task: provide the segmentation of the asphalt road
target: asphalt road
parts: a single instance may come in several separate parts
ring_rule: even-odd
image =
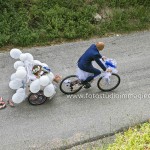
[[[150,32],[148,31],[127,35],[123,35],[91,40],[71,43],[67,43],[48,47],[39,47],[28,49],[24,49],[23,52],[30,52],[34,57],[34,58],[46,63],[51,67],[54,73],[63,75],[63,77],[76,73],[76,62],[82,53],[93,43],[100,41],[105,42],[106,46],[102,54],[108,57],[117,59],[119,74],[121,77],[121,84],[115,91],[108,93],[103,93],[93,84],[92,88],[87,90],[83,90],[78,93],[78,95],[89,95],[85,98],[69,98],[58,90],[56,95],[52,101],[47,101],[44,105],[38,106],[32,106],[26,101],[14,108],[7,107],[6,109],[0,111],[0,150],[29,150],[27,149],[36,150],[48,150],[53,148],[57,148],[64,145],[68,145],[77,141],[84,140],[101,135],[111,133],[121,128],[141,122],[150,118],[150,92]],[[5,100],[12,95],[13,91],[9,90],[8,85],[10,75],[14,72],[13,66],[14,60],[9,55],[9,53],[0,53],[0,95],[4,97]],[[102,98],[95,97],[94,100],[90,94],[102,95]],[[123,99],[123,94],[130,96]],[[114,97],[108,98],[108,95],[114,95]]]

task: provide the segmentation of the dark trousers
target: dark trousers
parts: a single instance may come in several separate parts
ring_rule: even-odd
[[[86,72],[93,73],[94,75],[93,76],[89,76],[84,82],[90,82],[92,80],[97,76],[101,74],[101,71],[95,68],[91,65],[89,66],[85,66],[79,67],[80,69]]]

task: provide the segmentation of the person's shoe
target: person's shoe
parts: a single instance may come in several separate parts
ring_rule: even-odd
[[[84,88],[88,89],[89,87],[90,89],[91,85],[90,83],[85,81],[81,81],[81,84],[85,85],[84,86]]]
[[[0,109],[2,109],[6,108],[6,104],[2,104],[4,105],[0,105]]]
[[[84,86],[85,89],[87,89],[91,87],[91,84],[87,82]]]
[[[14,107],[15,107],[14,102],[13,104],[12,100],[8,100],[7,103],[9,106]]]

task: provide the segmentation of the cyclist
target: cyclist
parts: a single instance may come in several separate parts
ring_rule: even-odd
[[[101,55],[100,52],[101,51],[104,49],[104,43],[102,42],[97,42],[96,44],[92,44],[79,59],[78,61],[78,65],[79,69],[82,73],[84,72],[85,74],[89,73],[89,75],[85,80],[81,80],[81,83],[84,84],[85,89],[86,88],[90,88],[91,86],[91,84],[89,82],[91,81],[97,76],[101,74],[101,71],[100,70],[93,67],[92,62],[95,61],[96,61],[96,62],[104,71],[111,72],[111,70],[110,69],[106,69],[106,68],[103,63],[102,63],[100,59],[105,60],[106,58],[106,57]]]

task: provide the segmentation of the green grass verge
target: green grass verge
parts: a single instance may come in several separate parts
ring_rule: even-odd
[[[55,41],[59,41],[90,38],[94,36],[100,37],[106,35],[110,33],[121,33],[133,31],[137,31],[145,29],[150,29],[150,0],[69,0],[65,1],[59,0],[42,0],[44,1],[36,0],[0,0],[0,36],[0,47],[11,45],[14,46],[28,46],[49,44]],[[96,13],[100,14],[102,18],[100,22],[95,21],[93,16]]]
[[[107,146],[107,148],[106,149],[106,144],[104,148],[100,148],[96,147],[91,150],[150,150],[150,123],[144,123],[144,124],[137,126],[133,128],[129,128],[126,132],[117,134],[114,143],[111,144]]]

